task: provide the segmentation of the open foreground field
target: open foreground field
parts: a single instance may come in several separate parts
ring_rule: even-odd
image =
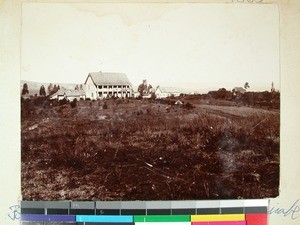
[[[79,101],[74,109],[69,105],[35,105],[32,99],[22,103],[22,200],[172,200],[203,199],[250,198],[274,197],[278,195],[279,181],[279,151],[280,117],[279,111],[239,106],[226,102],[192,101],[192,107],[165,104],[154,100],[106,100],[107,109],[103,109],[104,101]]]

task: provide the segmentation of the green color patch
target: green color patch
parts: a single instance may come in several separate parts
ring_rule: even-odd
[[[151,216],[134,216],[134,222],[190,222],[190,216],[188,215],[155,215]]]

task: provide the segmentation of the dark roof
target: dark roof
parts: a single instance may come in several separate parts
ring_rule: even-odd
[[[85,85],[88,78],[89,77],[91,77],[95,85],[131,85],[131,84],[126,75],[127,74],[121,73],[111,73],[103,72],[99,71],[101,72],[90,72],[85,82]]]

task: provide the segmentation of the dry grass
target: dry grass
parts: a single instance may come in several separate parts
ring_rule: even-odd
[[[172,107],[154,102],[138,101],[124,102],[108,101],[108,109],[102,109],[103,102],[94,102],[91,106],[88,102],[80,101],[77,108],[59,106],[47,109],[35,108],[34,115],[23,116],[22,125],[22,191],[24,199],[77,199],[86,200],[99,199],[103,200],[190,199],[223,198],[249,198],[274,197],[278,195],[279,171],[279,113],[271,111],[248,109],[252,113],[245,114],[243,110],[226,111],[224,107],[220,110],[219,106],[210,106],[209,112],[207,106],[197,105],[193,110],[187,110],[177,106]]]

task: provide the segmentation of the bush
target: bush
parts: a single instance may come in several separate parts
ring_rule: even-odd
[[[190,110],[194,108],[195,108],[192,104],[188,102],[189,103],[184,104],[183,108],[184,107],[186,109]]]
[[[38,97],[33,100],[35,106],[39,106],[43,107],[44,106],[44,102],[48,99],[45,97]]]
[[[154,99],[158,98],[157,97],[155,93],[151,93],[151,95],[150,99],[154,100]]]
[[[59,100],[59,105],[66,105],[68,101],[66,100],[68,99],[63,98],[65,99]]]
[[[77,99],[75,98],[70,104],[72,108],[75,108],[77,105]]]
[[[105,102],[104,101],[103,109],[108,109],[107,103]]]

